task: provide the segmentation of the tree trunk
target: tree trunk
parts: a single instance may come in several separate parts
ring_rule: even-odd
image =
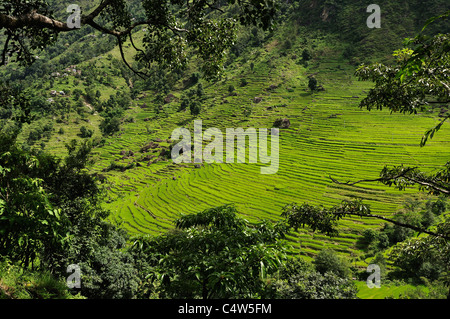
[[[202,298],[204,299],[208,299],[208,294],[207,283],[207,279],[205,279],[202,284]]]

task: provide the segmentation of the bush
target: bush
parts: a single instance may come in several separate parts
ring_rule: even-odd
[[[363,236],[362,240],[364,244],[369,245],[378,239],[378,232],[372,229],[367,229],[363,231]]]
[[[190,77],[189,80],[192,85],[198,84],[196,83],[198,82],[200,78],[200,74],[196,72],[197,73],[193,73]]]
[[[190,105],[190,109],[191,115],[196,116],[200,113],[200,106],[198,102],[196,101],[191,101]]]
[[[330,272],[323,274],[314,270],[313,265],[299,258],[288,261],[280,271],[277,279],[269,286],[268,295],[264,297],[282,299],[352,299],[356,298],[357,290],[356,286],[350,278],[341,278]]]
[[[357,289],[354,283],[349,279],[337,277],[331,273],[320,274],[319,272],[312,272],[304,275],[298,275],[291,278],[288,282],[283,285],[278,286],[277,292],[278,294],[277,298],[286,299],[356,299]]]
[[[103,134],[104,135],[112,135],[120,130],[121,120],[120,116],[106,116],[102,122],[101,122],[99,127]]]
[[[292,48],[292,43],[288,38],[283,44],[283,48],[284,50],[288,50]]]
[[[315,258],[313,263],[316,269],[319,273],[324,274],[328,272],[332,272],[336,275],[342,278],[348,278],[351,273],[350,268],[350,264],[344,259],[338,256],[336,252],[330,249],[325,249],[320,252]]]
[[[312,57],[311,54],[308,49],[304,49],[302,53],[302,60],[305,62],[309,61],[311,58]]]
[[[93,133],[93,130],[89,129],[84,126],[83,125],[80,129],[80,136],[83,138],[88,138],[92,137]]]
[[[203,87],[201,83],[200,82],[197,86],[197,88],[196,93],[199,98],[203,97],[204,93]]]
[[[313,76],[309,76],[308,86],[311,91],[313,91],[317,90],[318,84],[317,86],[318,82],[317,79]]]

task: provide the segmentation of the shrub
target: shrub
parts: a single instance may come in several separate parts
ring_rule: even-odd
[[[269,287],[268,295],[266,297],[270,298],[287,299],[352,299],[356,298],[357,289],[351,278],[341,278],[330,272],[322,274],[314,269],[313,265],[303,259],[297,258],[286,262],[283,268],[281,268],[277,279]]]
[[[93,130],[89,129],[84,126],[83,125],[80,129],[80,136],[83,138],[90,138],[93,134]]]
[[[118,115],[109,115],[111,116],[106,116],[99,126],[104,136],[105,135],[112,135],[120,130],[121,121],[121,117]]]
[[[201,109],[200,110],[200,106],[198,102],[196,101],[191,101],[190,105],[190,109],[191,115],[194,115],[195,116],[199,114]]]
[[[364,244],[369,245],[378,239],[378,232],[372,229],[367,229],[363,231],[363,236],[362,240]]]
[[[311,58],[312,57],[311,54],[308,49],[304,49],[302,53],[302,60],[305,62],[309,61]]]
[[[317,79],[313,76],[309,76],[308,86],[311,91],[315,91],[317,88],[317,83],[318,85]]]
[[[342,278],[348,278],[351,272],[349,263],[343,258],[338,256],[336,252],[331,249],[324,249],[316,256],[313,263],[314,263],[316,269],[319,273],[324,274],[328,272],[332,272],[336,275]]]
[[[277,283],[277,298],[284,299],[356,299],[357,289],[354,283],[349,279],[337,277],[331,273],[322,274],[318,272],[313,272],[294,276],[288,281]]]

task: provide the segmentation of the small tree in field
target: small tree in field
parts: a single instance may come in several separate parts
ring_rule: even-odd
[[[311,91],[311,92],[316,91],[318,87],[318,83],[317,79],[313,76],[311,76],[313,75],[309,76],[308,87]]]

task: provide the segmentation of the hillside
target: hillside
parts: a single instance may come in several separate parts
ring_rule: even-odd
[[[412,199],[428,200],[427,196],[412,188],[401,192],[377,183],[364,183],[353,186],[339,185],[332,182],[330,176],[344,182],[377,178],[384,165],[419,165],[431,172],[445,164],[450,154],[450,131],[445,127],[423,148],[418,146],[424,132],[438,123],[440,109],[414,115],[392,114],[387,110],[369,112],[357,106],[374,84],[358,81],[354,74],[358,64],[376,61],[392,61],[392,52],[400,47],[404,38],[415,36],[427,18],[447,7],[446,1],[435,1],[423,11],[419,1],[405,2],[379,1],[384,13],[382,29],[368,29],[364,22],[368,15],[362,1],[339,4],[334,1],[310,1],[283,2],[277,27],[272,33],[256,29],[241,30],[233,48],[228,54],[222,79],[214,82],[203,80],[193,52],[187,71],[169,74],[155,66],[151,78],[142,81],[123,64],[119,50],[113,38],[88,29],[76,35],[62,35],[55,46],[48,48],[31,68],[23,69],[11,63],[1,71],[4,78],[20,84],[35,97],[36,121],[24,125],[19,141],[27,148],[41,149],[60,157],[66,156],[65,144],[74,139],[81,141],[92,140],[95,146],[93,153],[94,163],[89,171],[100,177],[106,195],[104,207],[111,212],[110,219],[122,226],[133,235],[143,234],[156,235],[173,228],[173,221],[182,214],[196,213],[215,206],[234,204],[241,215],[251,222],[267,219],[274,221],[280,220],[283,207],[291,203],[307,203],[329,207],[349,198],[361,197],[378,215],[389,216],[404,209],[405,202]],[[203,130],[216,127],[223,132],[228,128],[272,128],[278,119],[287,119],[290,125],[280,129],[279,166],[276,174],[260,175],[261,163],[174,164],[168,155],[174,143],[171,137],[174,128],[183,127],[194,133],[194,120],[202,120]],[[287,238],[294,246],[292,253],[310,260],[325,248],[332,248],[347,258],[355,268],[365,269],[373,256],[365,248],[362,242],[364,229],[382,229],[384,223],[374,219],[345,218],[340,224],[338,237],[329,237],[303,228]],[[127,102],[120,116],[120,130],[105,133],[102,126],[108,116],[108,106]],[[307,81],[313,75],[324,90],[311,92]],[[134,36],[135,46],[141,47],[146,30],[141,28]],[[196,115],[183,102],[197,100],[200,114]],[[129,62],[133,59],[133,44],[125,42],[125,55]]]
[[[344,57],[347,46],[339,37],[293,24],[283,24],[274,34],[242,33],[240,42],[261,43],[261,45],[248,45],[238,57],[231,57],[222,80],[213,84],[200,80],[204,88],[200,116],[191,116],[189,110],[179,111],[182,95],[190,89],[185,87],[183,78],[177,81],[166,94],[175,96],[170,103],[156,102],[154,90],[140,91],[125,114],[121,131],[114,136],[105,138],[95,152],[97,160],[93,170],[106,178],[109,198],[107,207],[118,221],[122,221],[128,230],[139,233],[161,232],[170,227],[178,214],[196,212],[211,206],[233,202],[250,221],[260,218],[278,219],[283,206],[292,202],[307,202],[329,206],[346,197],[360,196],[368,200],[376,211],[388,215],[400,209],[407,194],[376,185],[349,187],[334,185],[328,176],[344,180],[375,178],[384,165],[421,163],[431,169],[442,165],[447,157],[448,132],[444,131],[426,148],[419,148],[418,143],[424,131],[437,122],[437,114],[399,115],[361,110],[356,106],[372,84],[357,81],[353,74],[356,67]],[[181,126],[193,130],[193,119],[203,119],[203,130],[213,126],[225,132],[225,128],[271,128],[277,118],[289,118],[290,128],[280,130],[280,168],[276,175],[260,176],[258,165],[240,164],[204,164],[200,169],[190,165],[175,165],[168,159],[160,160],[159,154],[164,147],[168,147],[172,130]],[[117,48],[77,65],[82,75],[89,73],[94,80],[87,82],[75,76],[58,77],[54,80],[38,84],[44,94],[51,98],[51,90],[73,92],[78,88],[82,91],[101,92],[100,100],[104,101],[117,90],[130,90],[130,84],[114,69],[120,62],[120,53]],[[303,254],[309,255],[329,244],[345,254],[358,255],[356,241],[365,227],[379,227],[380,221],[349,220],[344,223],[342,237],[330,239],[320,235],[305,232],[295,239]],[[73,113],[68,120],[54,122],[53,132],[64,130],[64,134],[54,134],[45,143],[45,150],[60,153],[65,151],[64,143],[78,137],[80,127],[85,126],[94,131],[94,138],[100,139],[100,115],[84,100],[84,114]],[[307,75],[315,75],[326,91],[315,93],[309,93]],[[306,49],[313,55],[306,64],[302,62],[302,53]],[[142,153],[141,148],[153,141],[158,147]],[[68,47],[64,54],[70,55],[71,49],[79,46],[78,42]],[[81,42],[97,41],[95,32],[91,41],[87,34]],[[112,163],[120,169],[108,170]],[[243,116],[248,107],[251,111],[251,115]],[[255,97],[262,97],[261,103],[255,103]],[[231,84],[235,89],[231,95],[228,89]],[[22,136],[28,136],[29,130],[25,128]],[[71,95],[59,99],[71,99]],[[121,171],[120,167],[131,167]],[[242,86],[242,79],[248,84]],[[192,73],[196,72],[193,63]]]

